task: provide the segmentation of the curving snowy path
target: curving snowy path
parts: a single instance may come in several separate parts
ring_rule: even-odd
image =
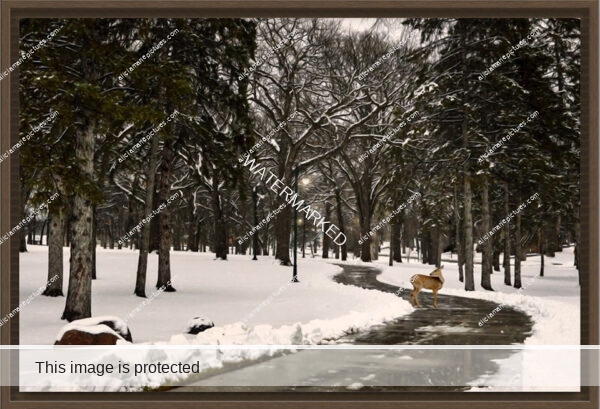
[[[222,373],[196,381],[188,386],[174,389],[178,391],[265,390],[333,391],[346,390],[460,390],[469,389],[468,384],[486,374],[495,372],[499,367],[493,360],[505,359],[514,354],[514,350],[458,350],[380,349],[376,350],[316,349],[285,353],[267,361]],[[531,333],[533,323],[527,315],[515,309],[508,307],[480,328],[477,321],[499,305],[494,302],[456,296],[438,295],[439,309],[422,308],[360,334],[350,335],[338,340],[337,344],[382,345],[500,345],[521,344]],[[334,277],[335,282],[392,293],[398,292],[398,287],[378,281],[376,277],[381,273],[378,269],[359,265],[339,265],[345,270]],[[421,293],[421,302],[425,307],[432,304],[431,294]],[[399,296],[408,299],[409,291],[404,290]]]

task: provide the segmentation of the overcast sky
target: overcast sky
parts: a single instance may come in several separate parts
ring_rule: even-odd
[[[397,40],[401,38],[403,32],[408,31],[405,26],[401,25],[402,18],[390,18],[388,19],[379,19],[381,21],[374,30],[386,33],[388,33],[391,39],[395,39]],[[340,21],[343,28],[349,31],[363,32],[372,29],[378,19],[373,18],[343,18],[341,19],[335,19]]]

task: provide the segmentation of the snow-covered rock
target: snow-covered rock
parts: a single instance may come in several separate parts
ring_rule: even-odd
[[[123,338],[106,325],[97,325],[91,326],[72,327],[65,330],[61,330],[54,345],[116,345],[119,340],[123,340]]]
[[[56,337],[57,342],[64,338],[64,335],[71,330],[75,330],[93,335],[98,335],[102,333],[113,334],[117,336],[120,339],[130,342],[132,342],[132,338],[131,333],[125,321],[120,318],[113,316],[97,316],[73,321],[62,328],[59,332]]]
[[[195,317],[189,321],[188,320],[187,326],[185,331],[186,333],[195,335],[208,329],[214,327],[214,323],[210,320],[205,318]]]

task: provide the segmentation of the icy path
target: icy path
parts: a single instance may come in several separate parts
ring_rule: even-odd
[[[490,301],[456,296],[444,295],[443,288],[438,295],[438,309],[431,308],[433,302],[431,292],[424,291],[419,294],[419,299],[424,308],[419,309],[384,326],[379,326],[355,338],[352,343],[363,344],[423,344],[446,345],[501,345],[520,344],[530,335],[533,324],[528,316],[522,312],[508,306],[503,307],[501,314],[497,314],[480,328],[478,324],[480,319],[495,309],[499,304]],[[334,277],[337,282],[387,292],[394,293],[398,291],[398,287],[376,280],[381,271],[374,268],[355,265],[342,265],[344,272]],[[402,298],[409,301],[410,290],[406,289],[399,294]]]
[[[492,360],[507,358],[515,352],[510,350],[473,351],[469,350],[304,350],[199,380],[174,391],[269,390],[329,391],[342,390],[417,390],[430,389],[426,386],[445,385],[444,390],[463,390],[468,388],[463,386],[485,374],[495,372],[499,366]],[[338,343],[355,344],[388,345],[408,344],[449,345],[521,344],[531,332],[532,322],[524,313],[508,307],[482,327],[477,326],[480,318],[498,306],[489,301],[454,296],[438,295],[439,309],[424,308],[380,326],[373,327],[370,331],[341,339]],[[397,287],[378,281],[375,277],[381,272],[377,269],[358,265],[340,265],[345,271],[334,278],[337,282],[350,285],[393,293],[397,292]],[[425,307],[432,304],[431,294],[421,293],[421,302]],[[405,290],[400,296],[407,299],[410,293]]]

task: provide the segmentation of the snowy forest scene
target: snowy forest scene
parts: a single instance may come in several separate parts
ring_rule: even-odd
[[[19,131],[0,160],[18,162],[19,222],[0,242],[19,249],[18,273],[19,306],[0,323],[17,326],[21,346],[103,346],[95,350],[54,349],[21,351],[18,385],[25,391],[316,391],[455,391],[459,392],[580,391],[582,357],[578,349],[535,349],[545,345],[580,346],[581,279],[577,251],[581,238],[580,155],[580,20],[559,18],[97,18],[21,18],[18,60],[5,75],[18,77]]]

